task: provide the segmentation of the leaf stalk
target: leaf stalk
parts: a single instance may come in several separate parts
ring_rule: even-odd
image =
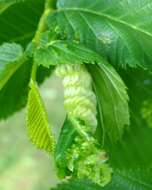
[[[45,31],[46,31],[46,19],[50,12],[51,12],[55,9],[56,1],[57,0],[46,0],[45,2],[44,11],[40,19],[37,30],[34,37],[32,41],[36,47],[38,47],[40,40],[40,34]],[[35,81],[36,81],[37,65],[36,63],[33,63],[32,71],[31,76],[32,80]]]

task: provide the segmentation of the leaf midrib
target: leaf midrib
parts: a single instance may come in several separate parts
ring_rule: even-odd
[[[136,31],[152,38],[152,33],[146,31],[136,26],[126,22],[123,20],[118,19],[118,18],[110,16],[110,15],[104,13],[98,12],[91,10],[83,8],[61,8],[57,9],[56,11],[53,11],[58,13],[63,12],[69,11],[73,11],[77,12],[75,11],[81,12],[88,13],[96,15],[103,17],[107,19],[123,25],[127,26],[127,27],[132,29]]]

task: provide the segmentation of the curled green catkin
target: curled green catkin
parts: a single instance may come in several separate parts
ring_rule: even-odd
[[[57,66],[56,71],[56,75],[62,79],[64,88],[64,103],[67,114],[71,121],[73,125],[76,129],[79,135],[76,136],[73,143],[66,153],[66,158],[65,162],[67,163],[67,167],[70,172],[72,177],[80,178],[81,179],[86,178],[90,179],[94,182],[99,184],[103,186],[110,182],[112,170],[107,163],[106,163],[108,159],[104,150],[100,148],[100,146],[94,136],[95,131],[97,126],[97,104],[96,97],[92,89],[92,79],[90,75],[84,65],[74,65],[70,64],[70,65],[64,64],[66,65],[61,65]]]
[[[95,130],[97,126],[97,122],[96,115],[97,114],[96,105],[97,104],[95,95],[93,91],[92,90],[92,80],[89,73],[87,72],[86,68],[82,65],[61,65],[57,67],[56,72],[57,76],[58,76],[63,79],[64,93],[64,105],[68,115],[73,117],[78,118],[85,122],[85,125],[90,127],[94,130]]]

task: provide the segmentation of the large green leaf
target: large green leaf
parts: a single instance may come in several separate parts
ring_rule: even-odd
[[[94,50],[95,50],[104,55],[114,64],[120,65],[125,68],[127,64],[133,67],[140,65],[144,67],[152,68],[152,55],[151,51],[152,47],[152,18],[151,14],[152,10],[152,4],[151,0],[131,0],[127,1],[113,0],[109,1],[105,0],[84,0],[86,1],[79,0],[75,1],[71,0],[59,0],[57,6],[58,10],[54,14],[50,14],[48,21],[49,28],[53,28],[54,26],[70,39],[74,39],[78,40]]]
[[[10,6],[1,13],[3,14],[0,14],[0,44],[3,42],[15,42],[23,44],[21,45],[26,45],[33,37],[37,27],[38,22],[43,10],[44,1],[42,0],[26,0],[28,1],[23,1],[16,4],[14,4]]]
[[[54,138],[50,128],[49,125],[47,113],[46,111],[42,100],[37,86],[35,82],[31,81],[30,84],[30,89],[28,97],[27,110],[27,129],[28,135],[31,140],[36,147],[42,149],[46,150],[48,152],[53,152],[54,150]]]
[[[98,54],[82,45],[75,42],[63,41],[56,40],[46,44],[46,45],[41,47],[36,50],[34,58],[35,62],[39,65],[44,65],[42,66],[49,67],[50,65],[67,64],[75,64],[80,63],[78,64],[87,63],[93,63],[100,62],[102,59]]]
[[[119,75],[114,69],[113,67],[106,63],[102,63],[104,64],[92,65],[88,66],[90,73],[92,74],[94,87],[97,98],[98,105],[99,111],[99,118],[101,121],[101,126],[99,127],[103,128],[103,133],[105,133],[110,139],[113,142],[121,138],[124,130],[124,126],[129,124],[129,114],[128,101],[128,97],[125,84],[123,82]]]
[[[111,183],[104,187],[98,186],[100,185],[95,184],[88,180],[71,180],[68,182],[67,182],[60,184],[55,188],[51,188],[51,190],[71,190],[75,189],[84,190],[151,190],[152,188],[152,178],[151,180],[152,171],[150,170],[138,170],[130,171],[132,170],[127,171],[123,170],[118,170],[114,172],[114,175],[112,180]]]
[[[40,17],[43,10],[43,6],[44,2],[43,0],[29,0],[22,2],[16,1],[19,3],[8,6],[0,6],[0,20],[0,43],[8,41],[17,42],[25,46],[30,42],[35,32]],[[31,72],[32,60],[29,59],[22,65],[18,69],[16,66],[18,65],[12,64],[15,66],[10,73],[16,71],[12,76],[8,75],[5,71],[8,80],[4,87],[0,91],[0,119],[4,119],[13,114],[14,112],[19,110],[26,105],[27,100],[28,86],[29,81]],[[38,67],[37,78],[38,83],[42,83],[45,77],[50,75],[53,69],[54,68],[45,69],[47,68]],[[16,57],[12,57],[14,62],[15,58]],[[16,54],[19,53],[19,51],[16,51]],[[10,57],[13,56],[11,53]],[[2,64],[0,67],[2,68]],[[3,70],[4,73],[4,67]]]
[[[17,44],[10,44],[6,43],[1,46],[0,47],[0,91],[2,88],[8,80],[21,65],[25,60],[24,56],[23,55],[23,51],[21,46]]]

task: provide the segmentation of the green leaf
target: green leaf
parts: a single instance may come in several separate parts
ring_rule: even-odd
[[[28,97],[27,110],[27,129],[29,137],[33,143],[38,148],[46,150],[48,152],[53,152],[54,150],[54,139],[53,135],[49,126],[47,112],[46,114],[45,108],[43,104],[42,100],[40,96],[38,88],[35,82],[31,81],[30,84],[30,89]]]
[[[89,49],[82,45],[75,42],[63,41],[52,41],[54,42],[47,43],[44,47],[40,47],[35,53],[34,57],[35,61],[39,66],[40,64],[46,67],[49,67],[50,65],[67,64],[88,63],[95,63],[101,61],[102,59],[98,54]]]
[[[0,0],[0,4],[15,3],[19,3],[20,2],[27,1],[25,0]]]
[[[27,1],[25,0],[0,0],[0,13],[4,11],[5,9],[6,11],[6,7],[7,9],[10,5],[22,2]]]
[[[7,117],[11,115],[16,111],[20,110],[22,108],[26,105],[28,90],[28,85],[30,78],[31,68],[32,64],[30,61],[26,61],[26,62],[22,64],[16,72],[12,76],[5,85],[0,91],[0,113],[0,120],[2,119],[6,119]]]
[[[103,133],[106,133],[112,142],[113,142],[121,138],[124,130],[124,125],[129,125],[129,114],[128,101],[128,97],[125,84],[123,82],[119,75],[114,69],[113,67],[106,63],[102,63],[104,64],[92,65],[88,66],[89,70],[92,75],[94,84],[94,88],[97,98],[98,105],[99,111],[99,115],[101,122],[101,126],[99,127],[103,128]]]
[[[28,0],[23,2],[15,1],[19,3],[17,3],[10,6],[6,9],[3,9],[6,11],[2,11],[2,14],[0,14],[0,28],[1,26],[0,33],[0,44],[4,42],[16,42],[21,44],[25,46],[26,45],[31,41],[33,37],[37,27],[39,19],[43,11],[44,1],[42,0]]]
[[[86,128],[87,127],[83,125],[81,121],[80,121],[75,118],[71,117],[66,119],[59,137],[55,153],[55,161],[58,172],[58,176],[62,178],[70,177],[74,179],[82,179],[86,178],[90,179],[96,183],[100,184],[104,186],[110,182],[108,181],[111,181],[112,172],[112,168],[108,165],[107,160],[106,152],[100,147],[97,141],[94,137]]]
[[[0,44],[7,41],[12,42],[17,42],[25,46],[31,41],[33,37],[37,27],[39,19],[43,11],[44,4],[44,0],[28,0],[23,2],[19,2],[19,0],[17,4],[14,4],[10,6],[0,6]],[[27,99],[28,89],[28,85],[30,78],[31,68],[33,60],[29,59],[18,68],[5,85],[0,91],[0,120],[6,118],[22,108],[26,105]],[[37,78],[38,83],[42,83],[45,77],[50,75],[54,68],[52,67],[48,69],[42,67],[38,67]]]
[[[131,189],[138,190],[151,190],[152,188],[152,181],[151,177],[152,173],[152,170],[143,170],[138,169],[134,170],[116,170],[114,173],[113,179],[111,183],[106,186],[103,190],[111,190],[115,189],[120,190],[133,190]]]
[[[152,99],[149,99],[148,101],[148,99],[144,101],[143,104],[142,109],[141,107],[141,112],[142,116],[147,122],[148,126],[152,128]]]
[[[68,155],[66,155],[68,148],[70,148],[73,142],[76,135],[76,130],[73,126],[72,122],[67,118],[66,119],[63,126],[58,139],[55,152],[55,160],[58,171],[59,178],[60,177],[64,177],[66,175],[67,169],[66,156]]]
[[[152,9],[152,4],[151,0],[137,0],[127,1],[113,0],[109,1],[105,0],[84,0],[86,1],[79,0],[75,1],[71,0],[59,0],[57,4],[58,10],[54,14],[50,14],[48,21],[48,25],[50,29],[54,28],[58,28],[62,31],[63,35],[66,35],[68,39],[74,39],[78,40],[99,53],[105,56],[111,63],[125,67],[128,65],[132,67],[140,66],[152,69],[152,55],[151,51],[152,47],[152,19],[151,15]]]
[[[58,185],[56,188],[51,188],[51,190],[71,190],[75,189],[84,190],[134,190],[151,190],[152,188],[152,178],[151,180],[152,171],[150,170],[139,170],[140,169],[136,170],[116,170],[114,173],[112,181],[107,186],[103,187],[100,186],[88,180],[71,180]]]
[[[9,64],[7,65],[3,65],[3,64],[0,66],[2,74],[5,74],[6,76],[7,81],[3,87],[0,91],[0,103],[1,107],[0,114],[0,120],[2,119],[6,119],[6,118],[22,108],[26,105],[28,92],[28,86],[30,78],[31,72],[31,67],[33,63],[33,60],[26,58],[20,64],[18,63],[13,62],[13,59],[11,59],[12,55],[13,55],[11,50],[11,54],[8,55],[8,59],[9,57],[13,63],[11,64],[13,68],[11,71],[10,67]],[[36,78],[39,85],[40,84],[44,81],[45,78],[50,76],[50,75],[54,69],[54,67],[47,68],[40,66],[39,66],[37,70],[37,74]],[[9,75],[13,70],[14,72],[10,77]],[[18,69],[14,66],[18,66],[19,65]],[[21,47],[18,44],[17,47]],[[4,49],[2,49],[3,53]],[[4,76],[2,79],[4,80]],[[5,66],[5,67],[3,67],[1,66]],[[15,51],[14,54],[15,56]],[[4,53],[3,56],[4,58]]]
[[[0,47],[0,91],[4,85],[5,85],[8,80],[21,65],[25,60],[25,59],[23,55],[23,50],[21,46],[17,44],[13,43],[13,44],[6,43],[1,46]]]
[[[0,3],[0,14],[1,14],[11,5],[13,4],[11,3]]]
[[[0,103],[1,107],[0,112],[0,120],[8,118],[11,115],[22,108],[26,106],[27,100],[28,90],[28,86],[30,78],[31,73],[32,61],[33,60],[27,60],[26,62],[22,64],[16,72],[12,76],[5,85],[0,91]],[[36,77],[39,84],[40,84],[43,82],[45,78],[50,76],[54,69],[54,67],[47,68],[40,66],[39,68],[38,66],[37,76],[38,77]]]

